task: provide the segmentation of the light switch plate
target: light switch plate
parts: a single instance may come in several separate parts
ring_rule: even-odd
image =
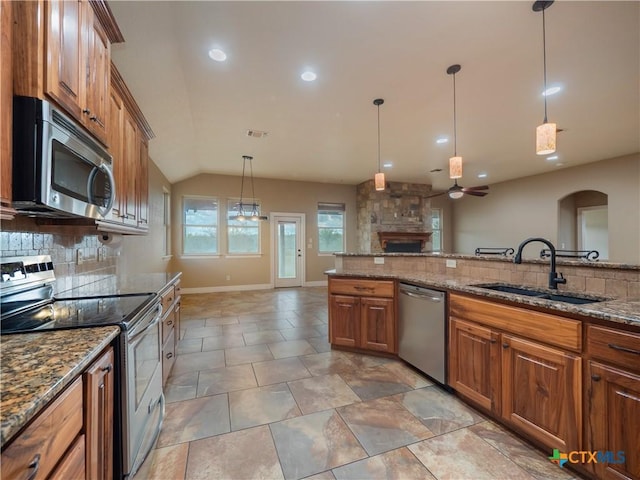
[[[383,265],[384,263],[384,257],[374,257],[374,264],[379,265]]]
[[[457,261],[454,259],[447,259],[446,262],[446,267],[449,268],[457,268]]]

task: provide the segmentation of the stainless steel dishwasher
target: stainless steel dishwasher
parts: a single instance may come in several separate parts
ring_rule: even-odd
[[[445,293],[405,283],[399,283],[399,322],[398,327],[399,357],[428,375],[442,384],[446,384],[446,354]]]

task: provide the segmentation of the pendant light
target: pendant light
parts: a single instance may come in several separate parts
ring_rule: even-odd
[[[237,205],[237,214],[228,216],[229,220],[233,220],[242,222],[247,221],[253,221],[268,220],[268,217],[260,214],[260,208],[255,199],[255,193],[252,166],[253,157],[245,155],[243,157],[243,167],[241,184],[240,201]],[[247,163],[249,164],[251,188],[252,190],[252,203],[244,203],[244,188],[246,168]]]
[[[544,106],[544,122],[536,128],[536,153],[539,155],[547,155],[556,151],[556,139],[557,125],[554,123],[549,123],[547,117],[547,97],[546,93],[547,89],[546,66],[546,37],[545,10],[553,4],[553,0],[541,0],[533,2],[532,11],[537,12],[542,11],[543,39],[543,56]]]
[[[461,70],[461,66],[458,64],[449,66],[446,72],[453,77],[453,94],[454,140],[454,156],[449,159],[450,178],[455,180],[454,187],[448,191],[450,198],[454,199],[461,198],[464,194],[461,188],[457,184],[457,179],[462,177],[462,157],[457,155],[457,127],[456,104],[456,97],[455,74]]]
[[[374,177],[375,191],[385,191],[385,175],[381,172],[380,149],[380,105],[384,104],[384,99],[379,98],[374,100],[373,104],[377,106],[378,114],[378,170]]]

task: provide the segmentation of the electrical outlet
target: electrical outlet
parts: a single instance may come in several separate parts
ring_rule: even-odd
[[[374,264],[378,265],[382,265],[386,262],[385,261],[384,257],[374,257]]]
[[[78,249],[76,252],[76,263],[77,265],[81,265],[83,262],[83,253],[81,249]]]
[[[449,268],[457,268],[457,261],[454,259],[447,259],[446,262],[446,267]]]
[[[226,276],[226,281],[230,281],[231,280],[231,276],[232,275],[228,274]]]

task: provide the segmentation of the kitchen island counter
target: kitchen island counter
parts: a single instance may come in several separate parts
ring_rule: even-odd
[[[7,335],[1,337],[2,348],[0,354],[0,446],[4,447],[31,419],[59,393],[65,389],[121,332],[118,326],[87,328]]]

